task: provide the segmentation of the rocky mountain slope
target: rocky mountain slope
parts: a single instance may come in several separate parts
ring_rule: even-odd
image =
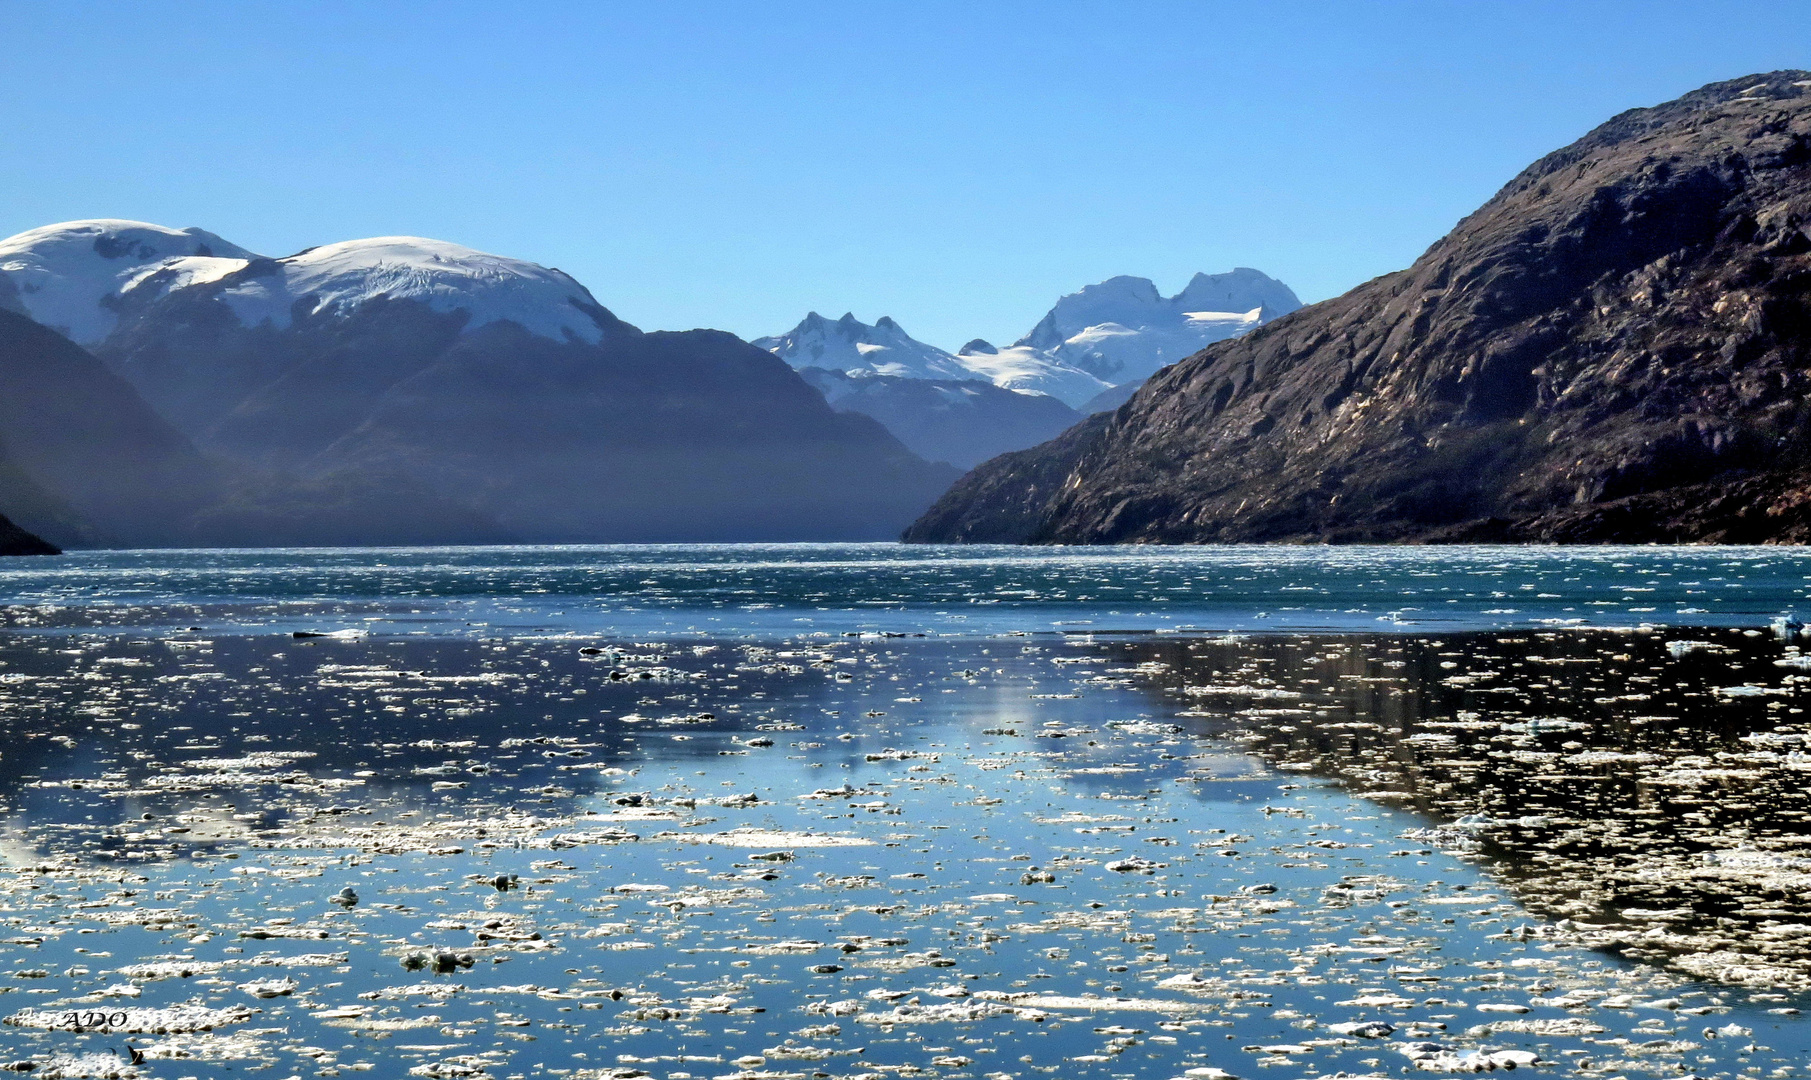
[[[1628,111],[1531,166],[1407,268],[1208,349],[1156,375],[1118,411],[1093,417],[1048,444],[991,461],[967,476],[906,534],[916,541],[1150,542],[1431,540],[1706,541],[1811,540],[1811,72],[1783,71],[1714,84],[1663,105]]]
[[[217,499],[226,482],[221,470],[203,458],[186,439],[148,407],[129,385],[68,339],[14,312],[0,311],[0,509],[19,526],[63,546],[90,546],[103,543],[150,545],[181,542],[187,518]]]
[[[256,255],[206,233],[117,220],[47,226],[0,242],[0,304],[62,328],[92,350],[198,449],[252,478],[198,521],[216,534],[255,544],[319,510],[386,494],[361,530],[374,538],[413,532],[416,542],[509,538],[546,541],[871,538],[893,534],[934,498],[955,472],[924,462],[866,417],[837,413],[781,361],[724,333],[646,334],[608,313],[579,283],[558,271],[433,240],[391,237],[329,245],[277,260]]]
[[[1049,395],[1020,393],[978,380],[937,380],[873,374],[857,375],[821,368],[804,368],[800,374],[838,411],[860,413],[878,420],[914,453],[928,460],[945,462],[964,469],[1005,452],[1031,446],[1055,436],[1081,419],[1082,414]]]

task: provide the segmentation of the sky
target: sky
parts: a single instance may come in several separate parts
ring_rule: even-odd
[[[0,236],[56,221],[107,216],[205,228],[268,256],[366,235],[424,235],[565,269],[619,316],[646,329],[725,328],[746,337],[784,331],[808,312],[894,317],[914,336],[951,349],[976,336],[1004,344],[1027,332],[1058,296],[1119,273],[1147,277],[1172,294],[1195,272],[1251,265],[1285,281],[1310,303],[1406,264],[1530,162],[1625,108],[1660,103],[1708,82],[1811,63],[1811,9],[1796,3],[1189,2],[669,2],[179,3],[0,0]]]

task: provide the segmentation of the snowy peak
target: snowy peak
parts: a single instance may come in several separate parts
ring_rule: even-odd
[[[118,318],[109,301],[170,262],[187,259],[213,260],[211,271],[241,267],[256,255],[210,232],[196,228],[178,230],[143,222],[115,219],[92,219],[49,225],[0,240],[0,305],[12,308],[84,345],[96,344],[111,332]]]
[[[753,340],[755,345],[775,354],[796,369],[814,367],[854,374],[874,374],[923,379],[972,379],[978,377],[952,354],[912,338],[891,318],[883,315],[873,326],[862,322],[849,312],[833,323],[814,311],[787,333]]]
[[[870,327],[849,314],[832,323],[813,311],[790,332],[754,341],[797,368],[815,367],[855,374],[880,374],[923,379],[982,379],[1004,388],[1051,395],[1076,408],[1113,386],[1143,380],[1160,368],[1192,354],[1211,343],[1233,337],[1302,306],[1288,286],[1254,269],[1241,267],[1220,275],[1197,273],[1177,295],[1166,298],[1149,278],[1118,276],[1063,296],[1028,335],[1003,350],[982,339],[971,340],[954,355],[913,339],[891,318],[883,317]]]
[[[1035,394],[1047,394],[1074,406],[1100,392],[1107,383],[1030,349],[999,350],[979,339],[970,342],[958,356],[911,338],[895,320],[884,316],[869,326],[848,313],[834,323],[813,312],[786,334],[756,339],[753,343],[775,354],[796,369],[819,368],[858,376],[882,375],[913,379],[984,381],[1006,389]]]
[[[1302,304],[1288,286],[1255,269],[1239,267],[1228,273],[1213,275],[1198,272],[1181,292],[1169,302],[1183,312],[1244,312],[1256,309],[1266,310],[1265,321],[1297,309]]]
[[[1214,342],[1232,337],[1301,306],[1292,289],[1255,269],[1241,267],[1220,275],[1196,274],[1182,291],[1166,299],[1149,279],[1125,276],[1112,278],[1061,298],[1031,332],[1014,346],[1035,349],[1114,384],[1140,380]]]
[[[584,287],[563,272],[442,241],[416,237],[396,236],[341,242],[311,249],[274,263],[276,272],[248,275],[225,286],[220,297],[245,324],[287,327],[299,300],[311,314],[343,314],[377,298],[417,300],[442,313],[460,310],[469,313],[468,330],[499,321],[515,322],[537,335],[560,341],[572,337],[594,344],[603,337],[602,308]]]
[[[329,244],[282,259],[267,259],[201,229],[176,230],[140,222],[94,219],[49,226],[0,240],[0,306],[12,307],[86,346],[97,345],[113,332],[125,297],[141,304],[179,293],[220,300],[247,326],[287,327],[299,305],[304,312],[341,315],[377,298],[416,300],[439,312],[467,311],[467,330],[507,320],[543,337],[598,343],[607,328],[621,327],[581,285],[563,272],[442,241],[415,237],[383,237]]]

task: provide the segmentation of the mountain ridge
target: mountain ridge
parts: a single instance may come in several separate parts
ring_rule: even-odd
[[[1793,537],[1811,451],[1811,230],[1811,72],[1783,71],[1718,82],[1656,107],[1626,111],[1529,166],[1410,266],[1209,348],[1157,374],[1117,411],[1092,418],[1050,443],[980,465],[905,533],[907,540],[1073,543],[1294,541],[1317,542],[1492,539],[1602,541],[1707,540],[1756,535],[1755,520],[1774,520],[1776,538]]]
[[[850,313],[831,321],[814,311],[788,332],[752,340],[794,366],[918,379],[985,379],[1002,388],[1048,394],[1076,409],[1128,382],[1140,382],[1163,366],[1192,353],[1210,342],[1238,335],[1301,306],[1290,287],[1255,269],[1240,267],[1220,275],[1197,273],[1176,295],[1165,298],[1148,278],[1117,276],[1062,296],[1029,332],[1010,345],[1001,347],[976,337],[954,354],[912,338],[896,321],[885,315],[869,326]]]
[[[325,245],[277,260],[256,255],[203,232],[99,219],[47,227],[0,241],[0,274],[9,308],[79,315],[68,328],[92,340],[94,353],[200,452],[233,474],[223,493],[177,515],[216,536],[254,544],[308,525],[316,511],[350,501],[378,512],[359,527],[372,536],[408,536],[419,542],[877,539],[896,534],[956,476],[953,469],[918,459],[874,420],[835,411],[780,359],[720,331],[646,333],[617,318],[571,277],[554,270],[432,239],[389,237]]]

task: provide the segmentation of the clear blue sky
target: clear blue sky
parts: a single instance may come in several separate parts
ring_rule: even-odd
[[[716,325],[750,337],[787,328],[807,311],[894,317],[918,337],[951,348],[976,335],[1007,341],[1026,331],[1058,295],[1117,273],[1146,276],[1173,292],[1195,271],[1254,265],[1318,300],[1406,263],[1527,163],[1624,108],[1663,101],[1706,82],[1779,67],[1811,67],[1811,6],[1792,3],[1313,3],[716,2],[162,3],[0,0],[0,236],[49,222],[104,215],[207,228],[268,255],[373,234],[429,235],[566,269],[619,315],[650,330]]]

